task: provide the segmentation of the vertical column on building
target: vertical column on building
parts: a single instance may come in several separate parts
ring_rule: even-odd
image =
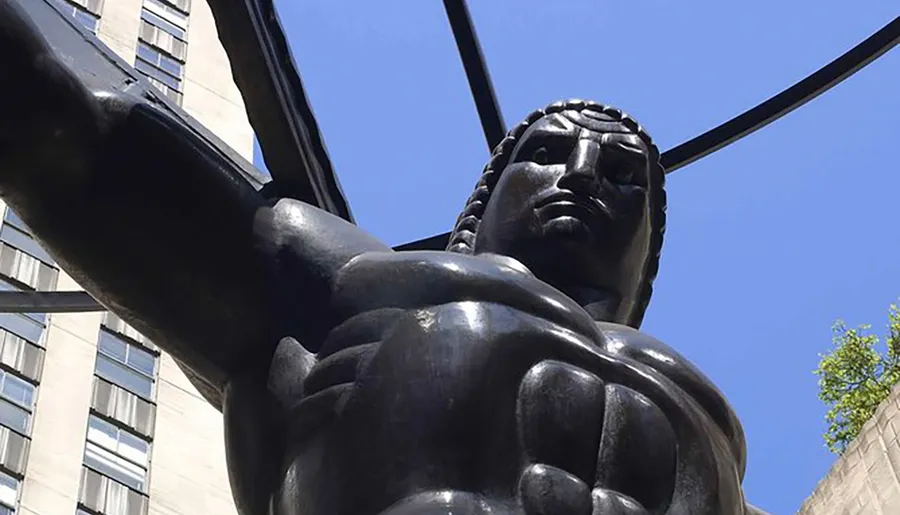
[[[143,0],[140,25],[134,65],[137,70],[147,77],[149,81],[173,101],[181,105],[183,97],[184,66],[187,56],[187,44],[188,14],[190,10],[190,0]]]
[[[36,404],[45,366],[48,317],[44,314],[25,314],[1,313],[0,318],[0,514],[11,514],[19,511],[18,506],[25,487],[33,439],[39,438],[42,432],[35,423]],[[29,230],[17,215],[1,203],[0,212],[3,216],[0,225],[0,289],[7,291],[51,291],[55,289],[59,278],[59,270],[54,261],[33,238]],[[35,475],[40,475],[40,455],[34,460],[38,464],[30,468],[38,470]]]
[[[160,353],[152,343],[112,313],[105,313],[99,332],[95,364],[79,493],[78,514],[127,515],[145,515],[148,511],[149,473],[157,407],[155,403]]]

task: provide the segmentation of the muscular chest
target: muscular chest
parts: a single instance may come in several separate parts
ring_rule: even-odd
[[[469,378],[490,375],[492,369],[531,346],[550,348],[560,344],[550,342],[570,340],[584,346],[598,346],[601,338],[590,318],[579,306],[557,291],[525,274],[475,258],[445,253],[379,254],[352,262],[337,276],[331,300],[338,321],[327,334],[318,352],[318,363],[306,381],[306,395],[329,390],[336,395],[341,388],[348,390],[368,374],[403,374],[409,380],[461,375]],[[414,374],[409,369],[422,371]]]
[[[338,321],[327,339],[344,338],[344,332],[355,337],[374,338],[376,334],[384,335],[387,329],[403,317],[425,330],[454,327],[462,331],[474,329],[490,321],[491,317],[479,320],[474,306],[495,305],[499,310],[491,313],[518,313],[525,317],[532,317],[588,337],[600,335],[590,317],[578,304],[548,285],[526,273],[479,258],[441,252],[408,252],[404,253],[376,253],[364,255],[350,262],[336,276],[331,298],[332,311]],[[345,325],[352,326],[352,330],[340,328]]]

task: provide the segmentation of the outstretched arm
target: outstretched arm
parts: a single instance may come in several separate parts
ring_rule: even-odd
[[[5,59],[0,86],[0,194],[19,214],[62,267],[91,294],[161,346],[219,393],[231,376],[258,367],[264,370],[280,337],[290,335],[305,343],[319,334],[318,324],[328,317],[324,307],[332,273],[354,256],[368,250],[388,250],[348,223],[303,203],[283,201],[274,207],[238,176],[231,163],[197,136],[142,99],[91,92],[59,61],[35,28],[12,2],[0,0],[0,47]]]

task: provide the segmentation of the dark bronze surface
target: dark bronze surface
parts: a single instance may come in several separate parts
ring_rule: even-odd
[[[449,252],[395,252],[341,218],[295,199],[268,199],[234,175],[233,165],[147,99],[87,88],[55,55],[15,5],[0,0],[0,47],[15,81],[0,80],[0,98],[17,99],[0,107],[0,192],[65,270],[96,298],[175,357],[208,400],[223,411],[230,477],[236,504],[244,515],[597,514],[741,515],[748,512],[740,486],[746,460],[742,428],[720,391],[673,349],[636,330],[649,298],[662,240],[665,201],[659,155],[643,128],[617,110],[577,100],[553,105],[531,116],[500,143],[456,226]]]

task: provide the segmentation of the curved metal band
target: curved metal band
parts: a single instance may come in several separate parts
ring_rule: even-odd
[[[489,152],[493,150],[502,140],[506,133],[506,128],[481,47],[465,0],[443,0],[444,5],[457,46],[467,77],[470,88],[482,126]]]
[[[827,91],[852,75],[900,43],[900,17],[897,17],[880,30],[838,58],[794,85],[753,108],[722,124],[661,154],[661,161],[668,174],[729,145],[777,120]],[[445,248],[451,233],[447,232],[398,246],[394,250],[441,250]]]
[[[785,90],[753,108],[722,124],[663,153],[660,160],[669,174],[729,145],[777,120],[829,90],[896,46],[900,41],[900,17],[897,17],[880,30],[827,65]]]

